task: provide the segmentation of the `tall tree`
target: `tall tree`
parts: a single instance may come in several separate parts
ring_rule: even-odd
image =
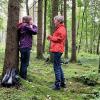
[[[17,68],[18,68],[18,58],[19,60],[18,53],[18,41],[17,28],[16,24],[18,23],[19,19],[19,11],[20,5],[19,7],[20,3],[20,2],[17,1],[19,0],[9,0],[8,5],[8,15],[7,30],[7,34],[6,43],[5,56],[4,63],[3,72],[3,76],[4,74],[5,73],[7,68],[14,68],[12,67]]]
[[[82,26],[81,30],[80,34],[81,32],[80,36],[79,45],[77,49],[79,54],[80,50],[82,41],[83,34],[84,22],[84,17],[85,9],[84,9],[82,17]]]
[[[66,33],[67,31],[67,23],[66,25],[67,21],[67,6],[66,8],[67,4],[67,0],[64,0],[64,22],[66,29]],[[68,37],[66,38],[65,49],[65,56],[64,54],[65,58],[68,58]]]
[[[51,30],[51,34],[54,30],[54,22],[53,24],[54,18],[57,14],[58,16],[58,6],[59,0],[51,0],[52,2],[52,19]]]
[[[33,0],[33,7],[32,5],[33,9],[33,24],[34,22],[37,26],[37,0]]]
[[[98,73],[100,73],[100,54],[99,57],[99,62]]]
[[[43,57],[43,53],[42,55],[43,52],[43,48],[42,39],[42,14],[43,10],[42,9],[42,5],[43,1],[42,0],[38,0],[38,28],[37,41],[37,58],[39,58],[39,59]]]
[[[72,49],[71,58],[71,62],[76,62],[76,0],[72,0]]]
[[[29,9],[28,4],[29,0],[26,0],[26,12],[28,16],[29,14]]]
[[[88,8],[87,10],[88,4],[89,3],[85,0],[84,3],[85,1],[85,10],[86,8],[85,13],[85,17],[86,15],[85,20],[86,26],[85,24],[86,29],[85,27],[86,38],[85,51],[86,53],[88,50],[88,29],[87,31],[88,27],[88,19],[87,12]]]
[[[47,9],[47,0],[44,0],[44,32],[43,45],[43,52],[45,52],[45,46],[46,34],[46,21]]]
[[[99,29],[100,25],[99,24],[98,31],[99,34],[98,35],[97,46],[96,54],[100,55],[99,54],[100,50],[100,30],[99,32],[100,28]]]
[[[53,32],[55,27],[54,26],[54,18],[57,14],[58,16],[58,4],[59,0],[51,0],[52,4],[52,12],[51,25],[51,35]],[[53,56],[51,52],[50,54],[50,60],[52,63],[53,60]]]
[[[92,26],[91,31],[90,35],[91,33],[90,40],[90,51],[89,49],[90,53],[93,53],[93,49],[94,41],[95,27],[95,20],[94,22],[95,18],[95,8],[94,10],[95,6],[95,0],[91,0],[90,2],[91,14],[91,21],[92,25],[91,23]]]
[[[37,24],[37,16],[38,16],[37,12],[38,14],[37,9],[37,0],[33,0],[33,4],[31,8],[30,9],[33,7],[33,22],[36,26]],[[34,36],[33,38],[33,44],[35,47],[37,42]],[[33,48],[33,50],[35,49],[37,48]]]

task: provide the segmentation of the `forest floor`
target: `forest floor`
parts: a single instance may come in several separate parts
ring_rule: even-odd
[[[62,88],[60,91],[53,91],[51,87],[54,81],[54,74],[53,70],[52,65],[51,63],[45,62],[45,60],[40,60],[36,59],[36,55],[35,53],[31,53],[31,56],[30,65],[28,68],[28,75],[27,80],[20,79],[21,86],[18,88],[15,87],[5,88],[1,86],[0,87],[0,100],[100,100],[100,82],[98,78],[99,77],[98,72],[98,56],[95,55],[85,54],[84,53],[79,55],[78,58],[78,62],[73,64],[71,63],[66,64],[62,64],[67,84],[67,88],[65,89]],[[4,59],[4,50],[0,50],[0,74],[2,74],[3,65]],[[93,80],[93,83],[91,83],[91,80]],[[95,83],[96,81],[96,85]]]

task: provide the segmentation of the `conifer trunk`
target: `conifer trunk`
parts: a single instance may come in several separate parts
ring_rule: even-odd
[[[4,75],[4,73],[5,73],[7,68],[17,68],[18,70],[18,60],[19,58],[18,53],[19,55],[18,50],[18,41],[17,28],[17,24],[19,20],[19,10],[20,6],[19,8],[19,2],[16,0],[9,0],[8,9],[8,15],[7,30],[7,35],[6,42],[5,57],[4,62],[3,71],[2,75]]]

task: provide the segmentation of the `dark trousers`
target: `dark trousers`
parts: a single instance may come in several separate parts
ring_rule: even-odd
[[[21,61],[20,72],[20,76],[25,79],[26,79],[27,73],[27,68],[29,64],[30,54],[30,48],[22,48],[20,49],[21,57]]]
[[[54,59],[54,64],[53,68],[54,66],[55,78],[55,85],[59,88],[62,82],[64,82],[64,76],[63,71],[61,65],[61,57],[62,53],[58,52],[54,52],[56,53],[53,53]]]

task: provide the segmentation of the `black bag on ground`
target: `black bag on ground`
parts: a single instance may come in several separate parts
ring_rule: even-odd
[[[18,71],[14,68],[8,68],[3,78],[2,77],[1,85],[6,87],[11,86],[18,85],[19,83],[19,78],[17,72]]]

